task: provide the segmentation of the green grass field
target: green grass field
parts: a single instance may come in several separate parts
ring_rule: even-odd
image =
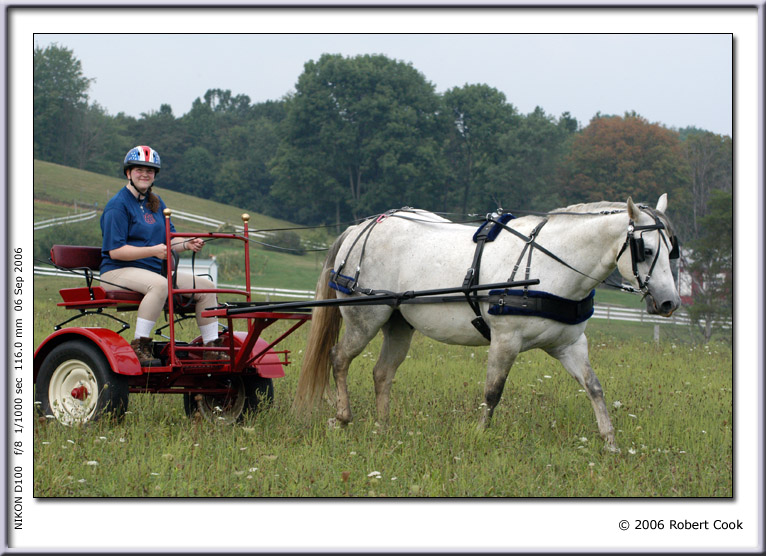
[[[486,497],[728,497],[732,495],[732,351],[726,342],[705,346],[669,337],[664,328],[659,347],[652,340],[653,326],[592,320],[588,329],[592,363],[602,383],[622,453],[604,453],[592,409],[579,385],[564,372],[559,363],[538,350],[521,354],[511,372],[491,429],[481,433],[475,431],[482,399],[487,349],[442,345],[416,334],[410,354],[400,369],[393,387],[391,420],[386,428],[376,424],[371,371],[380,346],[380,335],[352,365],[349,382],[355,421],[344,430],[327,425],[335,412],[327,405],[309,423],[296,418],[290,411],[306,340],[305,327],[279,345],[292,351],[286,377],[275,381],[275,402],[270,409],[235,426],[217,426],[206,421],[189,420],[178,395],[132,394],[128,413],[121,422],[100,421],[72,429],[41,417],[34,425],[34,493],[41,497],[214,497]],[[34,341],[37,346],[69,312],[55,306],[62,278],[38,277],[35,281]],[[195,324],[182,324],[180,338],[189,340],[197,334]],[[89,326],[111,326],[104,317],[88,317],[79,322]],[[285,327],[281,322],[265,336],[273,339]],[[131,323],[135,313],[121,314]]]
[[[131,395],[129,412],[121,423],[102,421],[73,429],[41,417],[35,424],[34,494],[41,497],[346,497],[732,497],[732,399],[731,352],[725,345],[693,346],[654,345],[640,341],[618,342],[603,336],[591,341],[591,359],[604,388],[621,454],[604,452],[590,404],[576,382],[554,361],[540,351],[522,353],[513,368],[490,430],[480,433],[475,430],[481,404],[487,348],[450,347],[416,335],[410,354],[400,369],[393,386],[391,418],[387,427],[376,424],[371,372],[379,346],[379,338],[351,365],[350,389],[355,421],[344,429],[328,425],[333,409],[324,406],[309,423],[296,418],[289,412],[306,338],[303,328],[285,342],[295,362],[276,383],[273,407],[232,427],[186,418],[179,395]]]

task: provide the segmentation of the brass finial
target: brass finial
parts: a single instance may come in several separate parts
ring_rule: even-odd
[[[243,222],[248,222],[250,218],[250,215],[247,213],[243,213],[241,217]]]
[[[171,214],[171,209],[167,208],[166,207],[163,211],[163,213],[165,217],[169,217]]]

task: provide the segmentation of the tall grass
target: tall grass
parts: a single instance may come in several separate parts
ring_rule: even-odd
[[[591,342],[591,360],[602,382],[622,453],[615,455],[603,451],[594,416],[585,394],[554,360],[538,350],[521,354],[512,370],[490,429],[477,433],[487,354],[486,348],[445,346],[417,334],[408,358],[398,372],[392,391],[391,419],[385,427],[376,422],[371,372],[380,344],[380,337],[353,363],[349,378],[354,422],[343,429],[332,423],[333,409],[327,405],[310,421],[297,420],[290,411],[306,334],[304,327],[284,342],[296,363],[287,369],[287,377],[276,380],[274,406],[258,415],[248,415],[241,424],[226,427],[186,418],[179,395],[131,395],[129,412],[121,422],[101,421],[73,429],[41,417],[35,425],[35,496],[84,497],[347,497],[732,497],[732,364],[730,348],[725,344],[702,346],[614,340],[599,334]]]

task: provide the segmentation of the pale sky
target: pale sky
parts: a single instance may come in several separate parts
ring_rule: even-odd
[[[253,103],[279,99],[293,90],[305,63],[327,53],[351,56],[362,54],[380,54],[412,64],[440,92],[467,84],[483,83],[502,91],[509,102],[525,115],[539,106],[555,117],[568,110],[584,127],[596,113],[621,115],[633,110],[651,122],[674,128],[694,126],[721,134],[732,134],[732,37],[728,34],[257,34],[35,34],[35,44],[44,48],[52,43],[69,48],[81,62],[84,76],[95,79],[89,91],[90,101],[102,105],[111,116],[121,112],[137,117],[169,103],[176,118],[188,112],[194,100],[210,89],[217,88],[249,96]],[[127,75],[136,69],[141,76],[136,82]]]

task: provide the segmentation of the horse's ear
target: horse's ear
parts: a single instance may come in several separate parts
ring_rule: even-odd
[[[660,197],[657,205],[656,210],[660,212],[665,213],[667,208],[667,193],[663,193]]]
[[[637,221],[640,216],[640,209],[636,206],[632,200],[632,197],[629,197],[627,200],[628,213],[630,220]]]

